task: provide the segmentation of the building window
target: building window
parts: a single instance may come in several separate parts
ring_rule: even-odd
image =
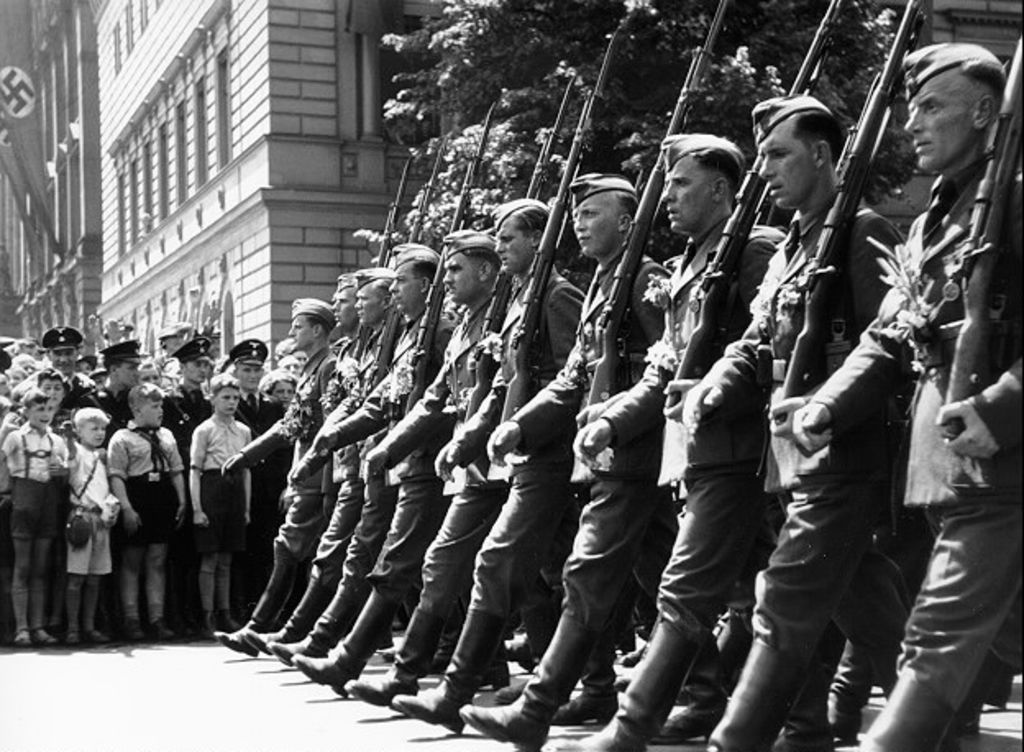
[[[143,232],[148,233],[153,228],[153,187],[152,154],[152,146],[151,141],[147,140],[143,145],[142,185],[143,197],[143,207],[144,215],[142,224],[143,226]]]
[[[165,219],[169,213],[169,144],[168,127],[166,123],[162,123],[159,127],[158,134],[158,207],[160,220]]]
[[[217,60],[217,118],[218,154],[218,166],[221,168],[225,167],[232,157],[231,116],[230,103],[230,73],[227,48],[219,53]]]
[[[138,198],[139,194],[138,177],[138,160],[131,160],[129,172],[129,187],[130,229],[129,240],[133,244],[139,239],[139,203]]]
[[[119,23],[115,25],[113,35],[114,51],[115,73],[120,73],[122,66],[122,51],[121,28]]]
[[[125,32],[126,54],[130,55],[134,46],[134,13],[133,0],[128,0],[125,6]]]
[[[126,251],[126,234],[125,230],[126,224],[125,175],[121,171],[117,176],[117,230],[118,254],[123,256]]]
[[[176,127],[176,162],[177,198],[179,206],[186,201],[188,193],[187,158],[186,106],[184,101],[177,103],[175,111]]]
[[[195,149],[196,187],[201,186],[206,182],[208,169],[207,119],[205,79],[201,78],[194,86],[195,124]]]

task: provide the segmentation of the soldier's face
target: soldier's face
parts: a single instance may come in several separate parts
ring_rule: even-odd
[[[343,331],[349,331],[357,326],[358,320],[355,306],[356,300],[356,290],[354,285],[347,285],[338,289],[335,293],[332,299],[333,306],[338,325]]]
[[[204,383],[210,376],[212,372],[212,362],[205,358],[202,358],[182,364],[181,374],[184,381],[193,385],[198,385]]]
[[[819,161],[812,143],[796,136],[796,118],[789,118],[778,125],[759,145],[759,153],[764,159],[759,173],[767,182],[771,197],[781,209],[799,209],[812,199],[817,187],[819,168]]]
[[[990,118],[982,113],[981,102],[988,95],[985,86],[973,82],[958,71],[948,71],[928,80],[912,98],[909,104],[909,116],[905,129],[912,137],[919,168],[926,173],[953,176],[976,160],[984,143],[985,132]]]
[[[443,282],[452,302],[458,305],[472,305],[483,299],[490,291],[493,275],[488,273],[489,265],[478,259],[469,257],[461,253],[448,258],[445,262],[445,271]]]
[[[54,368],[66,376],[70,376],[74,372],[78,356],[79,348],[75,347],[60,347],[49,350],[49,358]]]
[[[310,317],[301,314],[294,317],[289,332],[289,337],[295,340],[295,348],[297,351],[308,352],[314,345],[317,339],[317,335],[322,329],[321,325],[313,321]]]
[[[724,179],[714,171],[701,166],[692,156],[684,156],[675,163],[666,178],[663,199],[672,231],[679,234],[700,235],[711,219],[717,220],[717,214],[713,211],[717,188]]]
[[[360,288],[356,295],[356,303],[355,307],[361,323],[365,326],[373,328],[381,324],[385,318],[388,308],[389,294],[376,283],[370,283]]]
[[[111,366],[108,375],[108,383],[112,388],[116,389],[120,388],[124,389],[133,387],[139,383],[139,363],[128,361],[122,361]]]
[[[503,268],[511,275],[522,275],[527,273],[532,263],[540,241],[540,233],[525,230],[518,224],[518,220],[514,214],[505,220],[498,229],[496,237],[497,242],[496,251],[503,264]]]
[[[234,367],[233,372],[243,391],[247,393],[252,393],[258,390],[259,383],[263,375],[264,371],[263,367],[254,363],[237,363]]]
[[[424,310],[427,292],[431,281],[415,274],[412,269],[412,264],[404,264],[396,270],[396,276],[391,286],[392,299],[402,314],[408,318],[413,318],[417,316]]]
[[[573,227],[583,254],[596,260],[600,264],[614,258],[620,250],[631,220],[629,214],[625,212],[617,193],[613,191],[606,191],[587,198],[575,206],[573,212]]]

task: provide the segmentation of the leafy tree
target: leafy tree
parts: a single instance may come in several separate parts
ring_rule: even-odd
[[[702,44],[718,0],[446,0],[441,17],[426,20],[423,28],[408,34],[387,36],[385,43],[404,56],[424,62],[416,72],[399,75],[400,92],[385,105],[385,119],[392,139],[409,144],[421,136],[425,123],[437,123],[452,133],[438,192],[424,221],[429,236],[436,240],[446,232],[467,161],[475,149],[483,116],[492,102],[499,102],[482,178],[470,197],[475,226],[489,225],[488,209],[498,202],[523,195],[567,82],[576,74],[581,82],[557,151],[565,152],[585,93],[593,83],[610,33],[622,22],[626,34],[617,51],[605,96],[596,106],[581,171],[620,172],[634,179],[650,171],[695,47]],[[714,132],[734,139],[751,159],[754,154],[749,112],[756,101],[785,92],[799,67],[825,9],[821,0],[747,0],[733,3],[687,130]],[[896,19],[872,0],[847,0],[823,72],[814,92],[851,126],[857,119],[871,81],[885,58]],[[880,198],[902,185],[911,173],[913,161],[903,135],[893,124],[879,156],[869,198]],[[656,226],[658,256],[671,252],[675,241]],[[558,158],[550,171],[549,193],[558,180]],[[436,140],[417,149],[422,155],[434,148]]]

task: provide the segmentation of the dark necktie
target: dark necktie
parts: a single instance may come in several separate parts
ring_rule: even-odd
[[[252,394],[247,396],[246,401],[247,407],[250,412],[254,414],[257,412],[258,402],[256,396]]]
[[[151,451],[151,460],[154,472],[165,472],[169,465],[159,440],[158,429],[150,428],[135,428],[135,432],[142,436],[149,442]]]
[[[784,253],[787,263],[791,261],[799,249],[801,235],[799,222],[795,219],[791,222],[784,246]]]
[[[929,236],[941,223],[943,219],[949,212],[958,197],[958,192],[955,184],[950,180],[942,180],[933,192],[931,202],[927,211],[923,229],[923,233],[925,237]]]

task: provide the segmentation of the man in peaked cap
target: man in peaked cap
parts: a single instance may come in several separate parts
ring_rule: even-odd
[[[375,646],[373,635],[390,623],[421,571],[422,590],[408,627],[403,654],[417,653],[411,660],[424,671],[428,670],[444,626],[458,598],[466,594],[473,557],[496,517],[508,492],[504,481],[489,482],[483,473],[446,488],[445,503],[455,494],[450,503],[431,504],[430,512],[411,513],[402,505],[414,501],[412,494],[402,495],[387,538],[402,545],[385,545],[371,578],[374,589],[337,653],[320,663],[295,661],[306,674],[324,683],[342,687],[350,680],[358,679]],[[464,312],[448,343],[441,371],[404,418],[367,454],[367,471],[371,476],[396,465],[420,446],[452,430],[451,416],[454,408],[456,425],[465,421],[469,397],[475,383],[477,346],[486,333],[485,321],[500,266],[493,236],[473,230],[463,230],[444,237],[444,282],[451,302]],[[507,671],[500,683],[507,684]]]
[[[111,418],[106,431],[105,444],[116,430],[126,427],[133,416],[127,400],[129,390],[138,383],[138,368],[141,361],[140,344],[138,340],[131,339],[113,344],[99,351],[103,368],[107,371],[106,385],[84,399],[84,406],[94,406],[103,410]]]
[[[348,684],[349,693],[372,704],[392,706],[408,716],[450,728],[461,728],[458,711],[482,685],[493,656],[498,654],[506,618],[520,605],[537,655],[544,653],[560,607],[549,608],[553,600],[550,590],[540,584],[538,576],[542,569],[559,584],[566,551],[555,553],[554,538],[571,540],[578,515],[570,485],[572,419],[548,427],[554,441],[543,454],[531,455],[511,472],[511,492],[477,557],[470,605],[453,655],[440,686],[420,693],[417,680],[427,672],[422,661],[431,644],[422,633],[407,637],[390,673],[378,682],[367,679]],[[457,466],[480,478],[500,478],[504,475],[488,465],[485,442],[500,421],[507,385],[516,374],[517,361],[511,343],[528,303],[542,306],[535,347],[527,349],[530,372],[537,374],[532,393],[550,382],[565,363],[574,342],[582,298],[581,292],[552,269],[546,289],[539,291],[537,301],[526,300],[528,278],[550,213],[545,204],[529,198],[501,204],[495,211],[496,250],[505,271],[512,277],[513,294],[499,333],[501,341],[497,376],[479,407],[438,456],[437,466],[442,477],[452,475]]]
[[[850,640],[866,646],[877,683],[891,688],[905,608],[893,567],[873,546],[872,535],[885,512],[889,462],[883,405],[864,411],[864,426],[835,452],[802,456],[784,436],[772,435],[766,492],[786,494],[787,513],[778,544],[761,576],[753,623],[755,638],[741,677],[722,721],[711,736],[711,749],[733,752],[771,746],[783,725],[798,691],[808,708],[800,718],[823,718],[833,667],[814,652],[829,620],[833,618]],[[739,408],[764,409],[764,393],[770,388],[772,406],[779,402],[796,335],[803,323],[803,271],[813,255],[823,223],[837,193],[836,165],[844,142],[841,126],[826,106],[811,97],[778,97],[758,104],[753,111],[761,164],[760,173],[778,207],[796,210],[789,234],[773,257],[753,308],[755,318],[745,334],[711,367],[708,375],[685,396],[683,419],[693,431],[710,430],[714,420],[729,421]],[[836,288],[847,293],[836,295],[826,328],[835,334],[826,354],[823,347],[815,374],[838,365],[874,316],[887,289],[877,261],[880,253],[869,238],[889,247],[900,240],[892,225],[870,210],[861,210],[852,221]],[[780,743],[789,749],[832,741],[828,724],[788,723]],[[770,374],[764,355],[773,357]]]
[[[308,636],[300,654],[295,656],[294,663],[302,669],[301,661],[323,657],[352,627],[370,595],[372,578],[387,576],[375,566],[393,521],[398,524],[398,515],[433,514],[434,505],[442,505],[443,485],[434,472],[433,461],[444,435],[427,440],[391,471],[365,474],[366,502],[347,550],[341,580],[332,600]],[[321,467],[336,450],[365,441],[364,452],[369,452],[403,414],[412,387],[417,334],[439,258],[435,251],[419,244],[403,244],[394,249],[395,278],[391,287],[391,303],[402,316],[399,338],[392,352],[387,374],[354,409],[346,404],[336,409],[327,420],[303,460],[292,472],[299,479]],[[432,380],[441,366],[444,349],[451,335],[452,323],[442,316],[436,325],[433,351],[425,354],[428,379]],[[383,629],[372,633],[375,641]],[[337,691],[344,692],[343,685],[336,685]],[[361,628],[360,635],[370,634]]]
[[[294,460],[303,456],[324,419],[322,398],[326,394],[334,372],[335,360],[329,356],[329,337],[337,322],[331,305],[315,298],[300,298],[293,301],[289,336],[294,339],[297,348],[307,354],[295,396],[282,419],[225,463],[224,472],[230,472],[236,468],[251,468],[277,450],[294,444]],[[227,648],[253,656],[261,650],[253,635],[273,631],[290,594],[299,564],[311,555],[327,520],[323,473],[318,471],[303,479],[294,479],[287,490],[289,500],[285,518],[274,541],[274,565],[270,578],[248,623],[237,631],[218,631],[215,636]]]
[[[615,711],[614,674],[608,679],[608,661],[614,659],[614,639],[608,626],[620,593],[635,569],[643,587],[654,597],[657,587],[657,575],[668,561],[677,525],[670,490],[656,486],[663,424],[660,416],[629,442],[617,447],[611,462],[592,469],[580,465],[576,478],[589,483],[590,497],[582,513],[572,553],[564,566],[565,606],[554,635],[540,663],[536,677],[528,683],[522,697],[507,708],[462,707],[459,718],[490,737],[530,746],[541,746],[555,715],[586,668],[588,677],[604,676],[589,717],[606,719]],[[573,226],[583,254],[597,261],[597,270],[583,305],[579,338],[561,374],[493,432],[488,446],[493,461],[502,462],[510,451],[532,454],[545,451],[552,439],[551,427],[575,418],[584,425],[597,405],[588,405],[603,336],[601,312],[610,295],[617,266],[630,231],[638,199],[630,182],[620,175],[585,174],[573,181]],[[616,374],[615,382],[602,386],[607,400],[640,380],[647,349],[662,336],[663,314],[643,295],[653,281],[667,277],[665,269],[648,258],[643,260],[630,290],[629,322],[620,336],[626,373]]]
[[[719,661],[712,630],[744,571],[754,572],[747,566],[769,501],[757,472],[765,436],[761,410],[754,405],[725,422],[713,423],[691,437],[685,433],[677,408],[667,421],[662,456],[662,482],[674,484],[686,478],[686,515],[682,518],[671,561],[663,573],[659,593],[659,619],[644,656],[620,702],[617,717],[601,733],[578,744],[580,750],[625,752],[643,749],[662,726],[686,676],[689,704],[660,735],[678,743],[709,734],[723,714],[727,697],[718,677]],[[672,231],[690,237],[663,294],[666,322],[662,343],[670,357],[649,363],[643,379],[576,435],[575,452],[589,458],[630,439],[638,430],[656,420],[665,408],[667,393],[676,395],[691,384],[671,380],[698,320],[702,276],[709,270],[733,206],[746,161],[735,143],[713,135],[696,133],[667,137],[661,147],[667,173],[663,198]],[[710,351],[721,352],[750,326],[750,307],[781,234],[773,228],[754,227],[744,243],[728,292],[719,296],[719,310],[711,315],[717,337]]]
[[[916,345],[911,353],[907,334],[895,322],[904,305],[893,292],[859,346],[795,417],[798,435],[810,449],[839,443],[862,423],[864,405],[878,403],[899,387],[897,375],[908,356],[920,370],[912,404],[909,452],[904,505],[925,509],[936,535],[931,560],[905,631],[897,683],[861,748],[873,752],[920,752],[958,747],[950,722],[957,710],[976,717],[988,685],[1004,663],[1019,673],[1021,662],[1021,296],[1022,237],[1020,165],[1009,196],[993,196],[993,202],[1008,202],[987,308],[994,318],[976,395],[948,403],[945,392],[965,317],[963,260],[969,249],[951,239],[969,228],[977,190],[987,165],[984,153],[1004,95],[1004,74],[997,58],[978,44],[930,45],[907,55],[904,64],[910,112],[905,129],[912,137],[920,170],[937,175],[930,206],[911,226],[908,246],[921,249],[913,258],[922,281],[922,304],[934,310],[926,326],[909,333]],[[954,418],[963,422],[962,433],[950,432],[946,424]]]
[[[83,399],[95,390],[95,385],[89,378],[77,371],[77,361],[84,339],[82,333],[71,327],[64,326],[53,328],[44,333],[41,342],[53,367],[59,372],[66,382],[66,394],[60,406],[61,411],[71,411],[82,405]]]

